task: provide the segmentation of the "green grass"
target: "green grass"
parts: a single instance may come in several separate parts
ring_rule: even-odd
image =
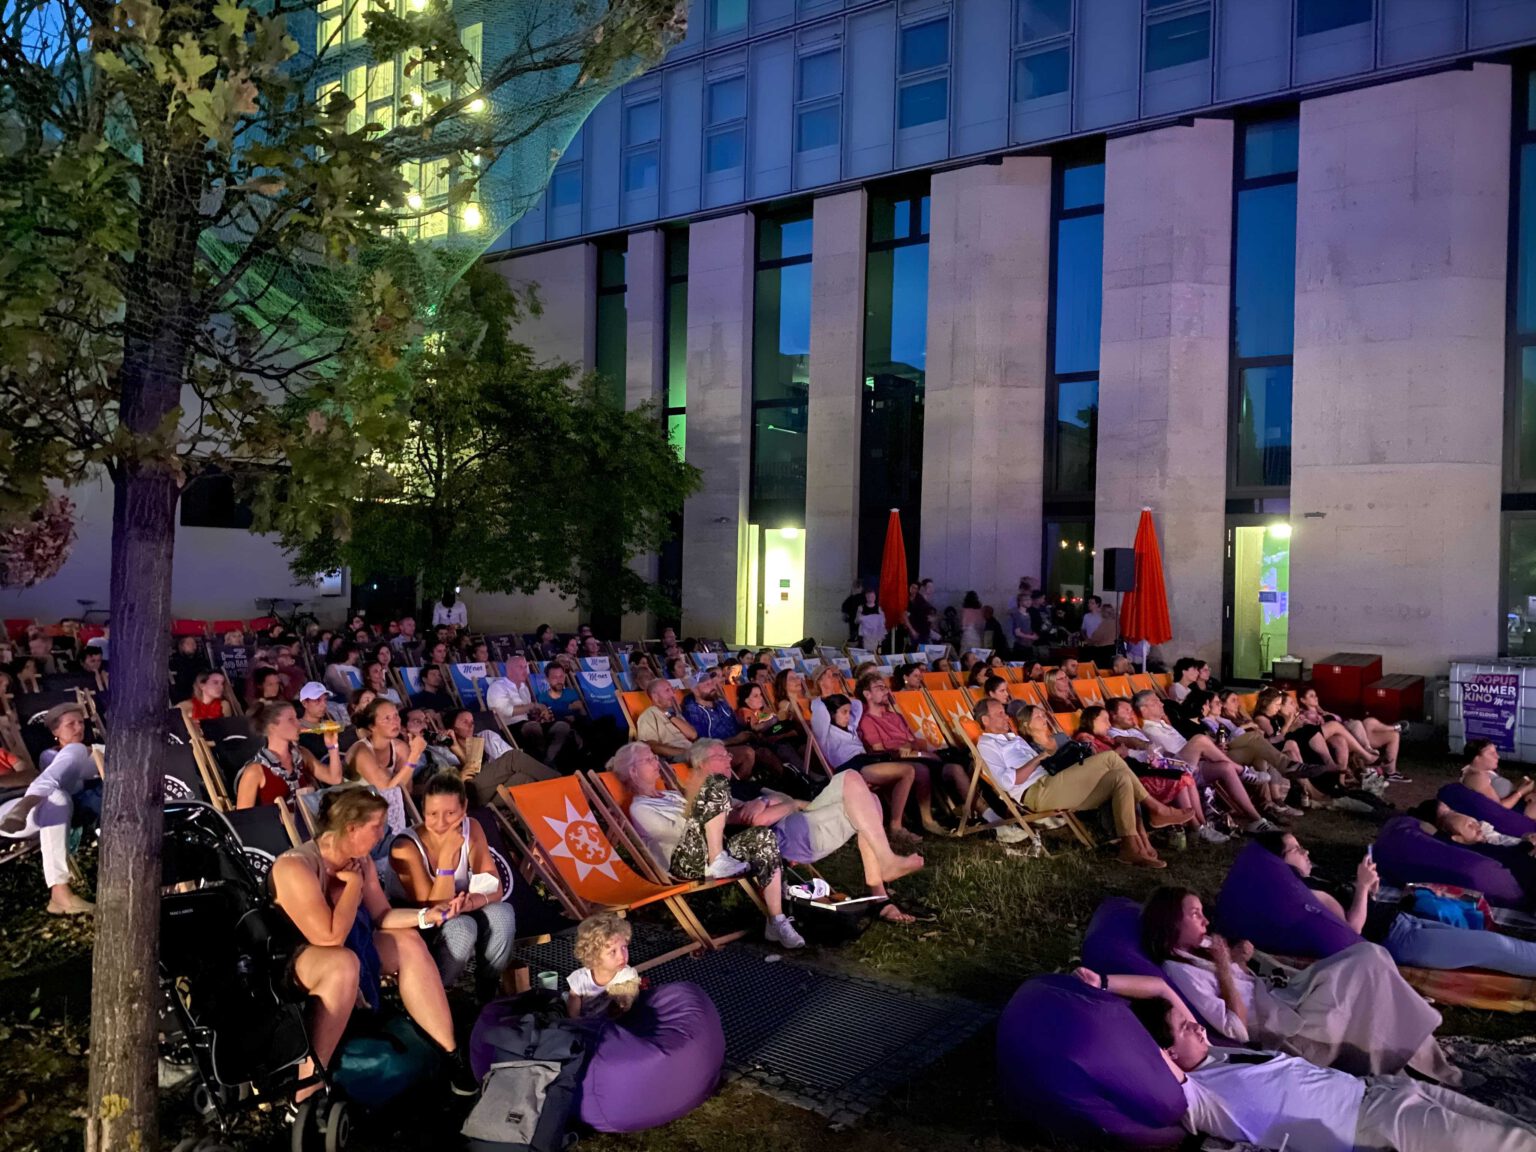
[[[1067,969],[1078,955],[1084,927],[1097,904],[1109,894],[1142,898],[1160,883],[1186,884],[1213,898],[1241,843],[1164,853],[1171,866],[1161,873],[1132,869],[1116,862],[1108,848],[1090,853],[1052,836],[1050,860],[1024,860],[984,836],[960,842],[925,840],[926,869],[898,885],[898,894],[936,911],[937,921],[901,927],[877,922],[861,939],[840,949],[813,949],[809,958],[816,963],[961,997],[999,1010],[1021,981],[1037,972]],[[36,860],[0,869],[0,1148],[52,1150],[78,1147],[78,1121],[71,1113],[83,1104],[85,1024],[88,1011],[90,925],[47,918]],[[588,1138],[582,1146],[600,1152],[627,1150],[698,1152],[812,1152],[940,1152],[1057,1147],[1035,1141],[1001,1110],[993,1097],[993,1032],[988,1029],[921,1071],[852,1130],[834,1130],[825,1119],[734,1085],[686,1118],[652,1133]],[[1369,820],[1315,811],[1295,824],[1323,873],[1349,876],[1375,830]],[[435,1145],[458,1125],[445,1106],[418,1107],[415,1100],[405,1114],[386,1115],[360,1131],[355,1148],[379,1149]],[[1536,1032],[1527,1017],[1445,1008],[1443,1033],[1502,1039]],[[1403,762],[1416,783],[1394,789],[1392,800],[1403,810],[1450,778],[1442,756]],[[287,1148],[287,1134],[272,1118],[242,1127],[240,1146],[251,1149]],[[846,848],[823,868],[837,885],[859,887],[858,855]],[[188,1113],[180,1099],[166,1100],[165,1131],[168,1141],[187,1126]]]

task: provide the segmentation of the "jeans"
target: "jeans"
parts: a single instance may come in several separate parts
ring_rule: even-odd
[[[1464,929],[1402,913],[1394,921],[1383,944],[1396,962],[1409,966],[1446,970],[1466,968],[1483,968],[1512,975],[1527,977],[1536,976],[1536,943],[1490,931]]]
[[[483,1000],[495,995],[499,988],[501,976],[511,962],[515,936],[515,913],[510,904],[495,902],[475,911],[455,917],[436,932],[429,945],[445,988],[451,988],[463,975],[472,959],[476,960],[476,995]]]

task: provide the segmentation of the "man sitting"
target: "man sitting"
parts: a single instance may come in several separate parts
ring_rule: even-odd
[[[1140,867],[1165,868],[1139,823],[1137,804],[1147,805],[1149,825],[1158,828],[1185,823],[1190,815],[1153,800],[1120,755],[1110,752],[1099,753],[1052,775],[1044,766],[1055,749],[1038,749],[1018,735],[1001,702],[985,697],[975,705],[972,715],[983,731],[977,748],[995,784],[1023,807],[1033,811],[1069,810],[1084,811],[1110,804],[1122,861]]]
[[[1169,723],[1161,701],[1153,691],[1141,691],[1130,702],[1140,719],[1140,731],[1151,752],[1189,764],[1201,786],[1216,787],[1247,833],[1277,831],[1279,827],[1260,814],[1244,789],[1244,778],[1261,785],[1270,782],[1270,774],[1240,767],[1224,753],[1208,735],[1198,735],[1187,740]],[[1129,716],[1125,708],[1119,708],[1119,721],[1112,715],[1112,735],[1125,731],[1119,724]]]
[[[1349,1148],[1385,1152],[1445,1152],[1451,1148],[1489,1152],[1536,1152],[1536,1132],[1504,1113],[1445,1088],[1396,1075],[1357,1077],[1276,1052],[1211,1048],[1206,1031],[1175,998],[1150,997],[1132,1000],[1132,1009],[1158,1045],[1167,1067],[1182,1087],[1187,1106],[1181,1122],[1191,1132],[1288,1152],[1346,1152]],[[1116,984],[1136,977],[1111,976],[1112,991],[1120,991]],[[1090,973],[1085,981],[1098,987],[1099,977]]]
[[[425,710],[434,714],[433,719],[438,723],[456,707],[455,701],[445,687],[442,667],[435,665],[427,665],[420,670],[419,690],[410,696],[410,707]]]
[[[684,697],[681,708],[682,718],[695,732],[694,738],[711,738],[721,740],[731,751],[733,768],[739,778],[745,779],[751,775],[756,762],[756,750],[750,746],[751,732],[742,729],[733,710],[721,694],[722,675],[718,669],[706,669],[699,674],[692,693]],[[653,692],[658,684],[670,684],[660,681],[652,685]]]
[[[48,711],[44,721],[58,744],[57,749],[44,754],[42,770],[30,781],[23,796],[9,804],[0,823],[0,835],[21,839],[39,837],[45,882],[51,891],[47,911],[51,915],[92,914],[95,905],[74,893],[69,884],[68,835],[77,807],[99,817],[101,804],[98,761],[91,747],[85,743],[86,729],[84,713],[78,705],[64,704]]]

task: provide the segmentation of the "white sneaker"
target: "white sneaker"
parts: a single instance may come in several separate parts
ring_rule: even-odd
[[[1267,784],[1274,778],[1269,771],[1243,767],[1240,771],[1241,778],[1247,783],[1262,784]]]
[[[748,871],[750,865],[733,857],[728,853],[723,851],[706,867],[705,878],[710,879],[723,879],[738,876]]]
[[[797,949],[805,946],[805,940],[795,929],[787,916],[780,915],[767,920],[765,927],[765,938],[770,942],[776,943],[786,949]]]
[[[996,838],[999,843],[1012,844],[1034,839],[1027,830],[1015,824],[1010,824],[996,828]]]
[[[982,817],[983,822],[990,826],[994,826],[1002,823],[1002,817],[995,811],[990,808],[983,810]]]
[[[1255,834],[1275,832],[1281,831],[1280,827],[1267,819],[1262,817],[1243,826],[1243,832],[1250,834]]]
[[[1197,838],[1206,843],[1217,845],[1229,842],[1230,838],[1209,824],[1205,824],[1200,826],[1196,833]]]

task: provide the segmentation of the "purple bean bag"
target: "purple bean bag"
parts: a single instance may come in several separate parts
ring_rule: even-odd
[[[1026,981],[1015,993],[1000,1018],[997,1034],[998,1097],[1015,1116],[1060,1137],[1096,1148],[1115,1143],[1149,1147],[1176,1145],[1188,1135],[1178,1124],[1186,1108],[1181,1087],[1165,1065],[1151,1037],[1119,996],[1088,987],[1071,976],[1045,975]]]
[[[1213,918],[1221,933],[1231,940],[1247,939],[1263,951],[1310,958],[1324,958],[1362,941],[1362,937],[1319,903],[1310,889],[1286,863],[1257,843],[1248,843],[1236,859],[1219,893]]]
[[[1506,835],[1522,837],[1536,833],[1536,821],[1529,818],[1521,811],[1508,809],[1458,782],[1445,785],[1438,792],[1438,799],[1453,810],[1490,824],[1498,831]]]
[[[719,1015],[708,995],[696,983],[668,983],[644,993],[634,1007],[619,1020],[606,1022],[584,1076],[580,1109],[581,1120],[600,1132],[632,1132],[664,1125],[691,1112],[715,1092],[724,1061],[725,1040]]]
[[[1432,836],[1417,819],[1404,816],[1387,821],[1380,830],[1372,852],[1383,883],[1399,886],[1414,882],[1450,884],[1474,889],[1483,893],[1492,905],[1507,907],[1527,907],[1529,897],[1511,871],[1495,860],[1472,849]]]

